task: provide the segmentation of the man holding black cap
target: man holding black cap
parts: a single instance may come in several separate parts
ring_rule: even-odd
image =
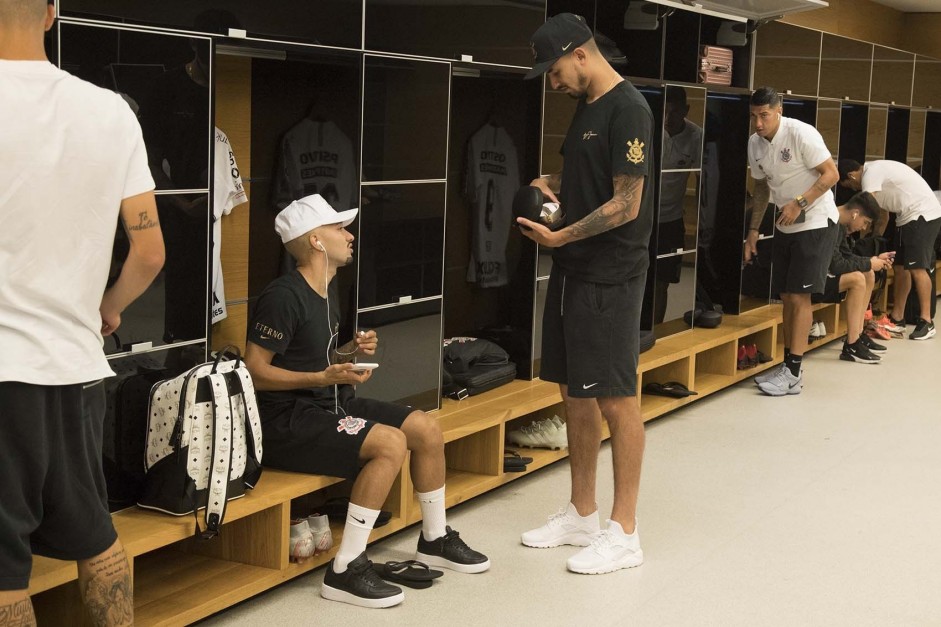
[[[648,261],[648,245],[653,221],[652,182],[654,117],[643,96],[613,69],[598,49],[591,30],[581,16],[565,13],[550,18],[533,36],[534,67],[525,77],[530,79],[546,74],[551,87],[579,100],[562,148],[564,171],[531,182],[565,211],[569,225],[555,232],[522,217],[517,220],[526,236],[553,250],[553,264],[544,312],[541,378],[558,383],[566,406],[572,487],[570,503],[543,526],[522,534],[523,545],[541,548],[569,545],[586,547],[567,561],[569,571],[593,575],[641,565],[643,559],[635,518],[645,434],[636,391],[640,313]],[[596,501],[597,462],[602,435],[602,417],[610,427],[614,468],[614,502],[607,528],[601,529]]]
[[[905,327],[904,312],[909,293],[913,284],[919,301],[920,316],[909,338],[915,340],[928,340],[936,334],[931,313],[931,277],[928,271],[934,267],[936,258],[934,245],[941,227],[941,203],[924,179],[914,170],[905,164],[889,160],[875,160],[862,165],[853,160],[844,159],[839,162],[840,185],[853,190],[871,192],[883,211],[874,228],[875,235],[880,236],[884,233],[889,212],[897,214],[896,220],[897,232],[895,245],[893,309],[889,321],[900,327]]]
[[[416,558],[427,564],[466,573],[480,573],[490,568],[489,558],[467,547],[457,532],[445,525],[445,463],[443,435],[436,419],[410,407],[357,397],[353,387],[368,380],[375,365],[353,363],[356,358],[373,357],[379,340],[374,330],[360,332],[344,346],[338,346],[339,313],[335,285],[331,285],[338,269],[352,262],[353,236],[346,228],[355,219],[358,209],[336,212],[318,193],[292,202],[278,214],[274,226],[287,250],[297,262],[297,269],[274,280],[260,294],[248,329],[245,362],[256,385],[262,421],[266,466],[297,472],[341,477],[353,480],[345,527],[337,555],[326,571],[321,593],[324,598],[370,608],[391,607],[405,599],[402,590],[381,580],[364,553],[369,536],[404,461],[407,450],[411,451],[410,473],[423,518]]]

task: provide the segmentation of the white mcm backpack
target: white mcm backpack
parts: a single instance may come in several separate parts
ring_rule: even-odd
[[[208,539],[218,534],[224,518],[227,501],[244,496],[246,488],[253,488],[261,475],[262,439],[260,419],[252,380],[236,347],[225,347],[213,361],[201,364],[174,378],[155,383],[149,396],[144,491],[137,504],[141,507],[176,515],[193,513],[196,520],[196,535]],[[197,510],[205,508],[205,531],[200,530]],[[233,352],[235,359],[222,359],[227,352]]]

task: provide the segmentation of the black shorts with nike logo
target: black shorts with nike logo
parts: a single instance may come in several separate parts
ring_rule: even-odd
[[[828,221],[828,226],[789,234],[776,229],[773,245],[773,258],[771,286],[773,294],[783,294],[824,293],[828,271],[839,232],[838,226],[833,221]]]
[[[936,258],[935,245],[941,226],[941,217],[927,222],[923,215],[898,228],[896,232],[895,244],[896,256],[893,264],[907,270],[918,269],[930,269],[934,267]]]
[[[540,379],[567,385],[569,396],[586,398],[636,396],[640,314],[645,286],[645,275],[636,276],[623,283],[613,284],[595,283],[564,276],[560,268],[554,265],[550,276],[543,317]]]

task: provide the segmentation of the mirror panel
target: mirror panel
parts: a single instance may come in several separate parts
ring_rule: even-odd
[[[696,277],[696,251],[657,258],[656,263],[657,278],[654,297],[655,335],[659,339],[684,331],[691,327],[683,319],[684,313],[693,309],[695,305]],[[669,277],[670,281],[662,281],[660,277]]]
[[[881,159],[885,159],[886,141],[886,136],[888,120],[888,108],[884,106],[873,105],[870,106],[867,130],[866,149],[866,161]]]

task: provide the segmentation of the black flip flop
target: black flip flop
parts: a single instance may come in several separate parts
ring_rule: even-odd
[[[376,573],[384,580],[417,589],[423,589],[431,587],[433,580],[444,575],[442,571],[430,569],[427,564],[416,560],[409,560],[400,562],[392,561],[380,564],[374,563],[373,567]]]
[[[663,383],[654,382],[644,385],[643,391],[651,394],[675,398],[684,398],[691,395],[697,395],[698,393],[694,391],[690,391],[684,384],[674,381]]]
[[[522,460],[522,463],[527,465],[533,462],[533,458],[526,456],[521,456],[516,450],[510,449],[505,449],[504,453],[505,459],[508,455]]]

